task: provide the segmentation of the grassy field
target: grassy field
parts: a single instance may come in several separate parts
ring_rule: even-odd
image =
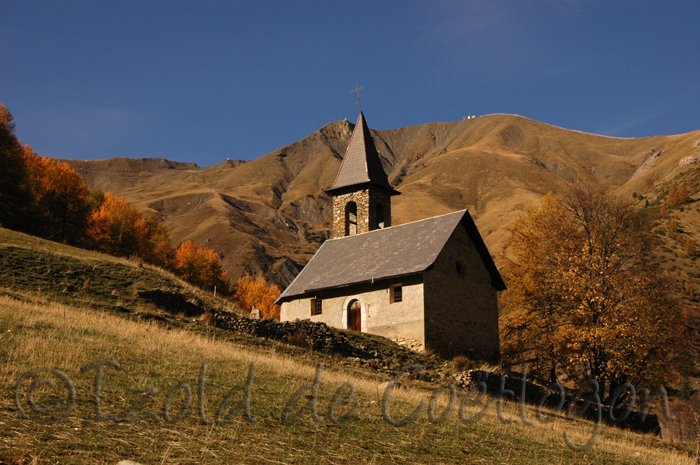
[[[657,438],[605,427],[591,452],[572,452],[564,443],[563,431],[570,431],[576,443],[583,444],[594,430],[591,423],[560,418],[549,424],[503,423],[497,418],[495,404],[480,422],[464,426],[454,413],[443,425],[432,424],[424,411],[416,423],[403,427],[390,426],[381,415],[381,384],[391,379],[384,370],[333,355],[317,353],[273,341],[207,327],[198,322],[197,315],[207,309],[238,310],[228,301],[208,295],[163,271],[132,260],[117,259],[0,229],[0,460],[0,465],[44,463],[114,463],[127,458],[143,464],[250,463],[693,463],[692,445],[668,443]],[[76,389],[76,407],[66,418],[53,424],[40,424],[23,417],[14,403],[16,385],[25,373],[41,367],[55,368],[68,375]],[[251,362],[258,364],[251,396],[251,414],[259,420],[252,425],[239,415],[226,424],[204,424],[201,419],[199,394],[202,364],[207,363],[203,409],[208,420],[216,418],[219,406],[231,388],[244,383]],[[319,387],[318,413],[327,420],[318,424],[307,414],[295,425],[284,425],[282,419],[287,403],[299,387],[312,384],[317,362],[326,364]],[[67,406],[68,391],[57,376],[45,373],[26,378],[18,397],[22,409],[35,419],[51,418],[51,414],[32,411],[27,394],[34,382],[46,377],[57,383],[55,387],[35,383],[37,405],[47,407],[61,402],[60,411]],[[428,367],[443,363],[433,357],[414,354],[381,338],[355,333],[346,333],[354,342],[380,354],[393,365],[406,362],[412,356]],[[328,421],[328,407],[336,390],[348,380],[356,385],[355,399],[361,402],[356,417],[342,425]],[[439,384],[407,380],[407,390],[394,390],[390,411],[395,418],[403,418]],[[187,383],[192,390],[191,407],[181,420],[171,424],[163,420],[168,395],[179,383]],[[95,414],[95,370],[81,371],[81,367],[101,359],[119,362],[121,370],[106,365],[101,390],[101,411],[121,420],[91,421]],[[141,410],[160,416],[128,419],[130,405],[145,394],[130,390],[147,387],[159,389]],[[174,418],[186,402],[182,388],[170,402],[169,415]],[[506,403],[505,414],[518,418],[517,405]],[[231,402],[228,411],[243,397],[239,392]],[[348,406],[337,409],[336,417],[350,411]],[[163,291],[159,300],[153,297],[153,290]],[[297,412],[306,401],[304,397],[292,412]],[[467,407],[467,414],[478,412],[478,407]],[[442,395],[438,415],[447,402]],[[528,407],[529,418],[535,418],[535,411]]]
[[[389,380],[385,375],[358,367],[350,371],[340,360],[299,350],[295,353],[283,353],[279,344],[268,341],[268,345],[252,347],[226,340],[218,340],[182,329],[167,329],[162,323],[133,321],[101,310],[76,308],[25,296],[25,301],[2,295],[0,305],[0,460],[8,464],[53,463],[113,463],[126,458],[145,464],[248,463],[474,463],[552,464],[695,463],[687,447],[670,444],[657,438],[604,427],[595,446],[587,453],[574,453],[564,444],[563,431],[570,431],[575,442],[584,443],[594,429],[590,422],[559,419],[549,424],[523,425],[519,420],[506,425],[497,418],[495,404],[480,422],[465,427],[454,414],[443,425],[429,423],[425,411],[415,423],[401,428],[391,426],[382,418],[379,384]],[[67,418],[55,424],[38,424],[22,417],[14,404],[15,386],[24,373],[39,367],[55,367],[68,375],[76,387],[77,405]],[[258,364],[252,387],[251,412],[259,421],[251,425],[239,415],[228,424],[204,425],[198,417],[200,369],[207,362],[204,405],[208,419],[215,418],[219,404],[232,387],[244,383],[251,360]],[[95,415],[94,388],[95,370],[80,373],[82,366],[105,358],[121,363],[121,370],[105,366],[101,394],[102,413],[125,418],[129,405],[141,395],[128,389],[155,386],[159,391],[141,411],[157,413],[162,419],[147,418],[130,421],[86,421]],[[281,420],[286,404],[300,386],[312,384],[316,362],[323,360],[326,366],[320,382],[318,410],[327,421],[317,424],[306,414],[297,425],[284,425]],[[336,389],[348,380],[355,384],[360,407],[356,417],[343,425],[328,421],[327,407]],[[192,406],[184,418],[175,424],[162,421],[163,407],[170,389],[183,381],[192,387]],[[392,396],[391,412],[394,417],[403,417],[422,399],[429,397],[431,385],[414,382]],[[65,408],[67,392],[59,379],[52,375],[57,387],[38,386],[36,400],[41,407],[61,402]],[[45,418],[49,415],[31,412],[26,395],[35,377],[24,382],[19,403],[30,415]],[[183,405],[185,396],[181,390],[171,403],[170,415],[174,417]],[[518,416],[516,404],[506,404],[506,415]],[[340,407],[336,415],[343,415],[350,408]],[[469,406],[466,413],[474,413],[479,409]],[[231,406],[241,398],[240,393],[233,400]]]
[[[179,328],[226,339],[234,343],[267,347],[269,343],[264,339],[203,326],[198,319],[206,310],[221,310],[238,314],[245,313],[229,300],[201,291],[164,270],[132,260],[122,259],[45,240],[6,229],[0,228],[0,294],[23,299],[27,296],[40,301],[64,304],[103,311],[138,321],[155,321],[170,329]],[[353,345],[382,355],[383,361],[392,366],[405,363],[409,360],[417,361],[429,369],[442,367],[444,360],[415,353],[384,338],[364,333],[349,331],[344,333]],[[292,353],[299,352],[294,347],[280,346],[281,351]],[[356,364],[343,362],[351,369]]]

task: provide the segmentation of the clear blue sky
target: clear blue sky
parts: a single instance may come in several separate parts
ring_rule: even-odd
[[[41,155],[64,158],[161,157],[208,166],[229,158],[253,159],[304,137],[329,121],[357,118],[356,96],[350,91],[359,83],[363,109],[371,128],[387,129],[493,113],[514,113],[562,127],[612,136],[635,137],[682,133],[700,129],[700,5],[699,1],[536,1],[275,1],[64,1],[0,0],[0,99],[15,116],[17,136]]]

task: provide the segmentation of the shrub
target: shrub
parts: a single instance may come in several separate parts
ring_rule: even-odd
[[[684,183],[678,186],[674,184],[670,188],[667,202],[669,206],[681,204],[689,202],[690,200],[687,188]]]
[[[688,238],[685,242],[684,246],[686,254],[690,257],[693,257],[696,253],[696,245],[694,241],[692,239]]]
[[[285,336],[285,340],[288,344],[304,348],[313,349],[313,338],[309,337],[305,330],[298,330],[293,333],[288,334]]]
[[[681,387],[679,394],[679,397],[683,400],[689,400],[690,398],[693,394],[692,384],[689,379],[685,378],[684,378],[682,382]]]
[[[473,365],[472,361],[467,357],[463,355],[459,355],[453,358],[452,363],[454,370],[458,372],[462,372],[470,369]]]

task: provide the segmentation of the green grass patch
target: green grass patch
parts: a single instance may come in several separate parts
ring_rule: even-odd
[[[204,292],[188,284],[166,271],[135,261],[117,258],[60,244],[0,228],[0,282],[5,293],[18,297],[26,293],[43,296],[50,301],[105,310],[116,313],[130,313],[144,315],[160,316],[163,321],[171,321],[170,315],[196,316],[210,309],[223,309],[236,312],[241,311],[231,302]]]

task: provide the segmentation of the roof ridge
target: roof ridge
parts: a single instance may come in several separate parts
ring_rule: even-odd
[[[397,276],[404,276],[424,272],[437,258],[460,223],[464,226],[482,261],[491,275],[493,285],[500,290],[506,287],[473,221],[465,209],[389,228],[374,230],[377,234],[371,235],[364,233],[326,241],[294,280],[277,299],[277,304],[311,292],[385,279]],[[365,260],[370,255],[374,260]],[[344,242],[340,239],[349,239]]]
[[[410,222],[397,225],[394,225],[357,234],[345,236],[329,239],[326,241],[335,241],[347,238],[355,237],[370,233],[393,229],[425,221],[432,220],[445,216],[460,213],[468,212],[468,209],[460,210],[439,215]]]

